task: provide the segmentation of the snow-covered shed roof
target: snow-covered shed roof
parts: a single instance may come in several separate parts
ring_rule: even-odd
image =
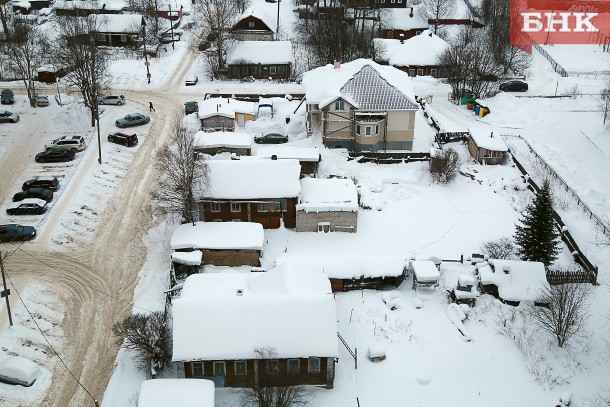
[[[256,7],[252,7],[244,12],[238,17],[234,26],[242,20],[251,16],[260,20],[269,28],[275,34],[277,25],[276,18],[272,17],[267,11],[261,8]]]
[[[487,130],[482,128],[470,127],[469,130],[470,135],[477,147],[482,148],[493,151],[498,151],[505,152],[509,150],[505,143],[501,136],[497,135],[494,136],[492,131]]]
[[[276,259],[276,264],[280,265],[286,263],[291,265],[291,267],[301,273],[317,272],[322,271],[330,278],[335,279],[341,279],[387,277],[395,277],[403,274],[406,263],[406,257],[404,254],[382,253],[295,253],[289,252],[281,255]]]
[[[434,34],[429,29],[401,43],[398,39],[383,39],[379,38],[374,40],[382,51],[381,55],[381,59],[388,62],[391,66],[435,66],[439,64],[438,60],[442,53],[446,50],[449,45],[446,41]]]
[[[209,180],[209,187],[194,185],[194,194],[196,198],[221,199],[245,199],[284,198],[297,197],[300,192],[300,163],[296,160],[263,160],[256,159],[252,160],[211,160],[207,161]]]
[[[92,1],[93,0],[72,0],[68,1],[55,1],[53,5],[54,9],[70,10],[74,9],[87,10],[99,10],[120,11],[128,6],[126,1],[120,0]]]
[[[290,41],[236,41],[233,46],[229,51],[227,55],[227,64],[231,65],[243,61],[254,64],[284,64],[293,63],[293,55],[292,46]]]
[[[406,73],[390,66],[383,66],[367,59],[359,59],[343,64],[336,68],[331,64],[314,69],[303,74],[303,84],[306,90],[307,104],[318,104],[321,109],[331,103],[338,98],[343,98],[358,109],[363,110],[417,110],[414,100],[414,96],[411,79]]]
[[[142,382],[137,405],[140,407],[157,407],[180,406],[215,407],[215,388],[214,384],[211,380],[203,379],[183,379],[153,379]]]
[[[170,242],[171,249],[175,250],[180,249],[225,249],[248,250],[261,250],[264,242],[264,232],[261,224],[252,222],[195,222],[195,224],[189,223],[179,225],[173,233]]]
[[[202,264],[203,252],[199,250],[195,250],[188,252],[175,252],[171,253],[170,257],[172,262],[188,265],[198,266]]]
[[[438,281],[440,277],[439,271],[434,262],[429,260],[411,260],[411,266],[413,271],[416,277],[419,282],[427,282]]]
[[[427,29],[429,25],[426,18],[422,17],[419,9],[422,5],[412,5],[413,10],[411,14],[411,8],[394,8],[386,9],[387,17],[384,21],[384,28],[389,29],[407,30],[418,29]]]
[[[193,274],[186,279],[180,298],[173,301],[173,361],[240,359],[255,359],[261,357],[254,353],[254,348],[273,347],[278,358],[323,357],[338,357],[336,310],[328,278],[323,272],[299,273],[284,265],[264,273],[204,274]]]
[[[490,259],[486,264],[482,262],[478,270],[479,275],[482,284],[487,285],[492,284],[498,287],[498,294],[501,299],[508,301],[537,301],[540,297],[543,290],[549,287],[546,277],[546,271],[543,263],[526,261],[497,259]]]
[[[306,147],[284,146],[269,146],[265,147],[262,147],[257,150],[256,156],[262,158],[270,158],[275,155],[279,159],[294,159],[306,162],[316,162],[320,161],[320,154],[317,147]]]
[[[252,139],[252,135],[246,133],[224,132],[211,132],[197,131],[194,136],[194,142],[195,148],[207,148],[222,147],[245,148],[251,147]]]
[[[221,116],[229,118],[235,118],[235,109],[226,98],[210,98],[202,101],[198,103],[198,118],[203,119],[214,116]]]
[[[141,30],[143,18],[141,14],[95,14],[88,16],[89,20],[95,21],[96,32],[105,33],[118,33],[139,34]]]
[[[306,212],[339,211],[344,211],[357,212],[358,208],[358,196],[356,187],[354,183],[351,179],[346,179],[332,178],[328,179],[312,178],[303,178],[301,181],[301,193],[297,210],[302,210]]]

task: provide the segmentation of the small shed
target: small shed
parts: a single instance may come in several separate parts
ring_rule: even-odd
[[[301,178],[306,177],[316,177],[318,165],[321,159],[321,155],[316,147],[299,147],[280,145],[278,146],[274,146],[262,147],[257,150],[256,155],[257,157],[269,159],[294,159],[298,160],[301,166]]]
[[[471,127],[469,130],[470,135],[468,139],[468,149],[470,154],[477,163],[491,165],[502,164],[506,158],[508,152],[508,148],[504,142],[501,136],[497,135],[494,136],[493,132],[484,129]]]
[[[493,295],[509,305],[517,305],[522,301],[528,301],[540,304],[541,293],[549,288],[549,284],[546,278],[546,271],[543,263],[527,261],[498,259],[491,259],[488,261],[477,264],[481,287],[481,293]]]
[[[198,116],[201,122],[201,130],[206,131],[233,131],[235,126],[235,112],[233,108],[225,98],[210,98],[199,102]]]
[[[50,64],[51,65],[44,65],[37,69],[38,81],[43,82],[48,84],[52,84],[56,83],[58,79],[66,75],[64,68]]]
[[[195,224],[188,223],[178,226],[172,235],[170,243],[171,249],[177,252],[187,252],[202,251],[202,265],[209,264],[217,266],[237,266],[246,265],[259,267],[261,254],[264,242],[264,235],[263,228],[259,223],[249,222],[195,222]],[[181,262],[192,262],[197,260],[194,253],[193,257],[183,255],[173,256],[172,259]]]
[[[440,273],[435,263],[430,260],[411,260],[409,264],[409,270],[413,275],[413,280],[412,289],[419,287],[435,288],[434,287],[439,287]]]
[[[301,192],[297,206],[296,221],[296,232],[350,232],[355,233],[357,230],[358,196],[355,184],[351,179],[345,179],[333,178],[329,179],[303,178],[301,182]]]
[[[168,378],[162,379],[146,380],[142,383],[137,403],[138,407],[153,407],[184,406],[215,407],[215,387],[213,381],[205,379],[174,379]]]
[[[225,152],[234,153],[241,156],[250,156],[251,154],[252,135],[244,133],[226,132],[212,132],[198,131],[194,136],[194,148],[195,152],[212,155]]]

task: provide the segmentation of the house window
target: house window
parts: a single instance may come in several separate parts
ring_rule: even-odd
[[[267,373],[270,374],[278,374],[279,372],[279,364],[278,360],[268,360],[267,363]]]
[[[231,212],[241,212],[241,204],[239,203],[231,202]]]
[[[376,125],[375,128],[375,134],[378,135],[379,133],[379,125]]]
[[[212,202],[211,204],[210,202],[210,208],[211,212],[220,212],[220,203],[216,202]]]
[[[225,363],[224,361],[220,361],[218,362],[213,362],[213,366],[214,376],[225,376]]]
[[[440,69],[440,77],[445,77],[447,76],[446,69]]]
[[[268,202],[264,202],[266,203],[259,203],[258,206],[258,212],[266,212],[270,211],[270,203]]]
[[[391,39],[393,38],[393,32],[392,30],[388,30],[386,36],[386,38]]]
[[[343,111],[345,110],[344,101],[342,100],[336,100],[335,103],[335,110],[338,111]]]
[[[316,373],[320,372],[320,358],[314,357],[310,357],[308,361],[308,372],[311,373]]]
[[[282,74],[286,74],[286,66],[279,66],[278,69],[279,69],[279,73]]]
[[[235,361],[235,374],[238,375],[246,375],[247,373],[247,365],[246,361]]]
[[[398,0],[398,3],[401,4],[402,2],[402,0]]]
[[[431,69],[431,76],[436,78],[437,76],[437,69]]]
[[[128,39],[127,35],[121,35],[120,37],[120,41],[124,43],[128,42],[127,41],[127,37]]]
[[[235,66],[232,69],[234,76],[238,76],[239,74],[239,67]]]
[[[370,126],[365,126],[365,137],[370,137],[372,134],[372,127]]]
[[[284,210],[286,210],[287,206],[287,200],[285,199],[281,199],[279,200],[274,200],[273,202],[273,206],[272,211],[278,212]]]
[[[414,77],[415,75],[415,70],[413,69],[409,69],[409,76]]]
[[[418,76],[422,76],[423,74],[423,68],[422,70],[421,68],[417,70],[417,74]]]
[[[391,0],[391,3],[394,4],[395,2],[395,0]]]
[[[300,367],[299,363],[299,359],[289,359],[288,362],[288,373],[290,374],[294,374],[299,373],[299,367]]]
[[[360,131],[360,125],[356,125],[356,135],[360,135],[360,134],[361,129]]]
[[[270,74],[276,74],[276,66],[270,66]]]
[[[197,378],[203,377],[203,363],[199,362],[193,362],[192,365],[192,377]]]
[[[249,21],[248,23],[248,27],[250,28],[254,28],[255,27],[255,23],[253,21]]]

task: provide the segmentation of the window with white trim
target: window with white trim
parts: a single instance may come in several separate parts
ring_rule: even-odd
[[[414,77],[415,75],[415,70],[413,69],[409,69],[409,76]]]
[[[339,99],[335,101],[335,110],[338,111],[344,111],[345,109],[345,105],[343,100]]]
[[[268,202],[264,202],[266,203],[259,203],[258,206],[258,212],[266,212],[270,211],[270,203]]]
[[[418,76],[422,76],[423,74],[423,69],[419,68],[421,69],[417,69],[417,74]]]
[[[219,212],[221,211],[220,207],[220,203],[216,202],[211,202],[210,204],[210,208],[211,212]]]
[[[276,74],[276,66],[270,66],[270,74]]]
[[[231,212],[241,212],[241,204],[237,202],[231,202]]]
[[[245,361],[235,361],[235,374],[238,375],[246,375],[247,373],[247,362]]]
[[[308,372],[311,373],[316,373],[320,372],[320,358],[314,357],[310,357],[308,360]]]
[[[431,69],[431,76],[436,78],[437,76],[437,69],[433,69],[435,68]]]
[[[214,376],[225,376],[225,371],[226,373],[225,366],[225,362],[223,361],[215,361],[217,362],[213,362],[213,366]]]
[[[372,133],[372,127],[370,126],[365,126],[365,137],[371,137]]]
[[[248,27],[250,28],[254,28],[255,26],[255,22],[251,21],[248,22]]]

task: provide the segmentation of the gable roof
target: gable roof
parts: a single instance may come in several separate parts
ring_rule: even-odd
[[[264,10],[259,8],[253,7],[243,13],[238,17],[237,22],[233,26],[233,30],[237,24],[243,20],[251,16],[258,19],[266,25],[269,30],[275,33],[277,25],[276,23],[276,19],[270,15]]]
[[[96,32],[103,33],[118,33],[139,34],[141,30],[143,18],[141,14],[94,14],[87,17],[90,21],[93,20],[96,25]]]
[[[359,59],[342,65],[337,68],[330,64],[307,72],[303,75],[303,84],[306,90],[307,104],[318,104],[320,108],[327,106],[339,97],[343,98],[358,109],[383,110],[418,110],[417,105],[413,102],[414,96],[410,77],[405,73],[393,67],[380,65],[372,61],[364,59]]]
[[[424,5],[412,5],[413,13],[411,13],[411,8],[394,8],[386,9],[387,19],[384,19],[384,28],[387,29],[407,30],[420,29],[427,29],[429,25],[426,19],[421,16],[420,8]]]
[[[408,66],[412,65],[419,66],[429,66],[438,65],[438,59],[449,45],[446,41],[434,34],[430,30],[426,30],[420,34],[406,40],[401,43],[402,40],[377,38],[373,40],[381,51],[381,60],[387,62],[393,66]]]
[[[244,61],[255,64],[284,64],[293,63],[293,55],[291,41],[235,41],[227,55],[227,64],[234,64],[237,62]]]

